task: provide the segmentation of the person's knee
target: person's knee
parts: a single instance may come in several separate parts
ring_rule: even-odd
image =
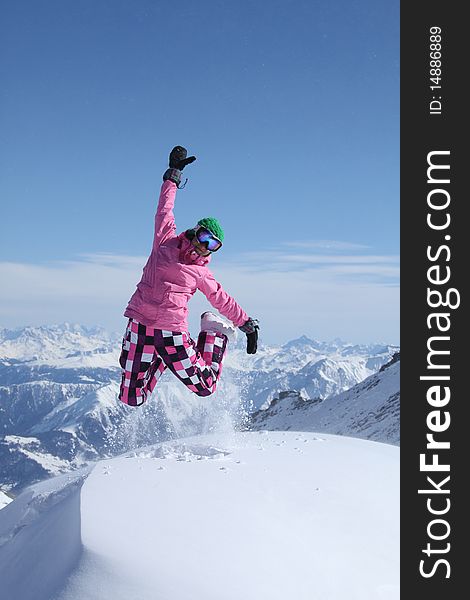
[[[122,381],[119,392],[117,396],[118,400],[127,405],[127,406],[138,407],[145,403],[147,398],[146,390],[139,390],[138,388],[131,386],[127,386],[123,375]]]

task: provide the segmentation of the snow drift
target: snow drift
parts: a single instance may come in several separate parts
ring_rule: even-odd
[[[153,445],[116,458],[95,463],[94,468],[31,486],[0,512],[0,577],[4,596],[10,600],[156,600],[250,600],[295,598],[299,600],[385,600],[398,599],[399,557],[399,448],[390,445],[325,434],[259,431],[220,436],[199,436]]]

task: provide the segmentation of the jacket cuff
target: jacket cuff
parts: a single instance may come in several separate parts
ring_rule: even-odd
[[[259,327],[258,320],[250,317],[243,325],[239,326],[239,328],[243,333],[247,334],[247,335],[255,332]]]
[[[181,182],[181,171],[177,169],[176,169],[171,168],[167,169],[163,175],[163,181],[165,181],[169,180],[173,182],[174,182],[178,187]]]

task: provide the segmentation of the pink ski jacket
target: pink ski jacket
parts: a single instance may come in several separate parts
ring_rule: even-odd
[[[154,328],[175,331],[188,331],[187,317],[188,313],[187,303],[197,290],[200,290],[217,310],[237,327],[245,323],[249,317],[237,303],[222,287],[216,280],[207,266],[211,257],[201,257],[195,252],[191,241],[186,238],[184,233],[177,236],[173,210],[177,187],[175,183],[167,180],[162,186],[155,218],[155,228],[152,252],[143,270],[142,277],[124,312],[124,316],[136,319],[140,323]]]

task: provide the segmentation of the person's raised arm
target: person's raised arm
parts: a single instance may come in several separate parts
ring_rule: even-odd
[[[153,245],[154,249],[161,245],[165,241],[174,235],[176,228],[173,211],[176,191],[181,181],[181,171],[189,164],[196,160],[196,156],[187,157],[187,150],[181,146],[175,146],[169,156],[169,168],[165,171],[156,213]]]

